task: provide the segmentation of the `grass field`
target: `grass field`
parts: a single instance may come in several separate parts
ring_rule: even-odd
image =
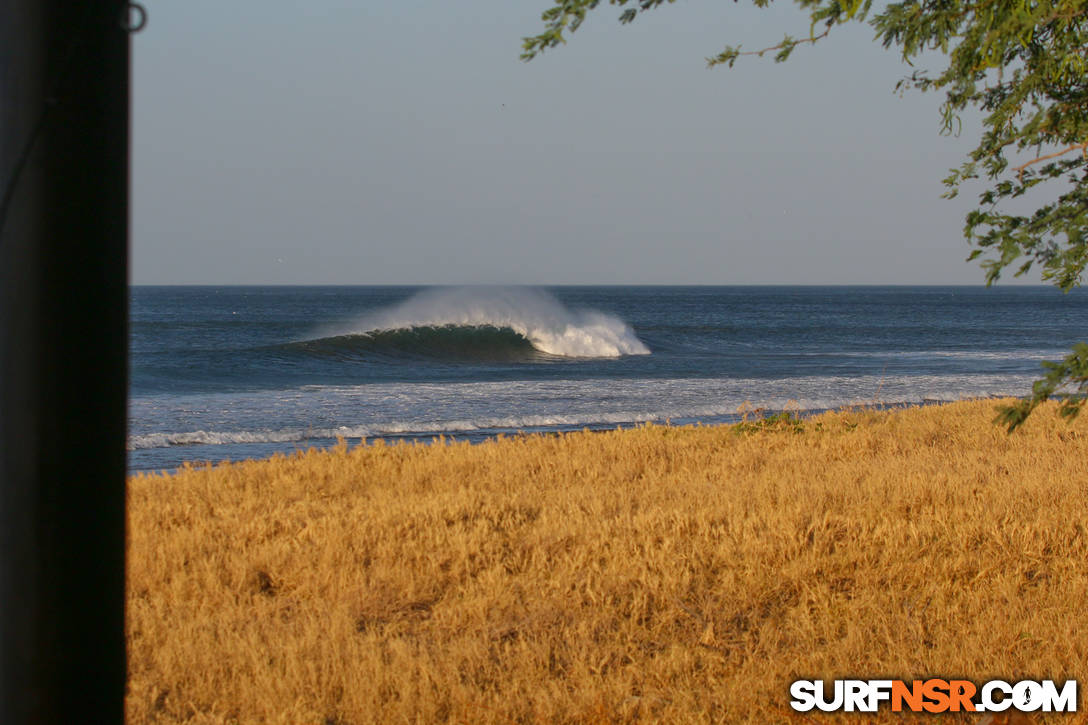
[[[792,679],[962,677],[973,681],[1088,678],[1088,418],[1070,425],[1043,408],[1012,436],[992,424],[993,400],[885,412],[855,411],[747,427],[646,427],[618,432],[516,437],[475,445],[367,445],[133,478],[129,482],[129,723],[360,723],[888,722],[978,722],[978,716],[880,717],[791,713],[788,690]],[[1032,722],[1084,722],[1081,714],[1032,718]]]

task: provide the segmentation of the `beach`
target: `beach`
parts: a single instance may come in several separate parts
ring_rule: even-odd
[[[992,423],[996,402],[982,400],[878,412],[855,407],[811,417],[710,426],[645,425],[626,430],[507,436],[482,442],[389,443],[371,440],[220,466],[186,464],[173,475],[137,474],[129,481],[128,718],[132,723],[624,722],[859,722],[857,714],[792,713],[788,687],[795,679],[962,677],[969,680],[1074,679],[1088,671],[1088,419],[1069,423],[1045,406],[1012,436]],[[943,714],[938,722],[977,722],[978,715]],[[1033,722],[1070,722],[1065,715],[1037,715]],[[884,711],[864,721],[889,722],[903,717]]]

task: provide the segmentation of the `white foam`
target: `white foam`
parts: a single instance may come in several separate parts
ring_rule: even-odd
[[[523,336],[539,351],[556,356],[583,358],[613,357],[650,354],[650,350],[638,339],[630,325],[613,315],[593,310],[571,310],[562,305],[555,297],[540,289],[504,287],[464,287],[426,290],[395,306],[369,314],[349,326],[322,331],[324,335],[365,334],[370,332],[441,326],[489,326],[511,329]]]
[[[224,445],[254,443],[290,443],[316,439],[324,439],[369,437],[372,433],[369,427],[341,427],[324,429],[291,429],[260,431],[197,431],[170,433],[156,433],[130,436],[127,444],[128,450],[136,450],[177,446],[204,445]]]
[[[807,376],[779,379],[733,378],[673,378],[661,379],[513,381],[458,383],[393,383],[335,386],[307,386],[291,391],[197,395],[181,397],[173,411],[162,410],[161,403],[136,399],[130,402],[137,419],[155,419],[160,430],[135,430],[127,445],[132,450],[179,446],[278,443],[284,444],[399,435],[430,435],[599,426],[656,421],[722,421],[735,415],[741,407],[774,410],[816,410],[863,404],[909,404],[1001,395],[1021,395],[1028,391],[1034,376],[1018,374],[971,375],[967,374],[911,376]],[[249,428],[253,420],[292,421],[286,426],[274,429]]]

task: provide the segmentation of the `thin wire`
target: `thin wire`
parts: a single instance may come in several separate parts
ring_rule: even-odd
[[[0,234],[5,228],[9,212],[24,169],[48,121],[52,111],[58,104],[58,94],[67,79],[72,62],[89,29],[90,23],[84,26],[84,32],[73,38],[63,62],[58,70],[50,95],[46,98],[39,116],[22,148],[14,166],[0,203]],[[148,15],[143,5],[131,1],[125,7],[121,22],[122,29],[131,34],[139,32],[146,27]],[[131,23],[131,10],[136,10],[138,14],[137,22]]]
[[[57,104],[56,97],[47,98],[29,137],[25,143],[15,165],[9,182],[6,186],[2,202],[0,202],[0,232],[1,234],[6,224],[8,213],[24,168],[33,150],[37,140],[45,126],[51,111]]]

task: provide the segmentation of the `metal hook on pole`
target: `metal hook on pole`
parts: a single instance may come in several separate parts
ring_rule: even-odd
[[[137,2],[129,2],[124,8],[120,22],[122,29],[129,33],[137,33],[143,30],[147,24],[148,15],[145,7]]]

